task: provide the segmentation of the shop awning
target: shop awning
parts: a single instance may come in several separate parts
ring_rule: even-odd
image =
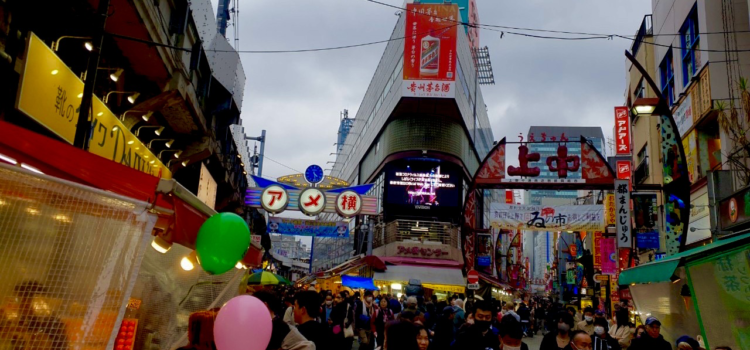
[[[694,260],[702,258],[715,252],[733,248],[745,244],[750,244],[750,233],[746,233],[724,239],[716,240],[712,243],[670,256],[664,259],[644,264],[633,268],[627,269],[621,272],[618,282],[621,285],[653,283],[658,283],[670,281],[670,279],[679,266],[689,260]]]
[[[509,285],[501,282],[495,278],[489,275],[480,272],[479,275],[480,279],[493,286],[498,288],[507,289],[509,290],[513,288]]]
[[[374,279],[378,281],[402,283],[407,283],[411,279],[418,279],[426,288],[429,285],[443,285],[460,287],[462,288],[466,286],[466,282],[461,269],[457,268],[450,268],[430,267],[411,265],[395,265],[390,267],[384,272],[374,272]]]
[[[372,278],[351,276],[345,275],[341,276],[342,285],[354,289],[376,290],[380,289],[375,286]]]
[[[152,210],[160,216],[155,226],[167,233],[166,240],[194,249],[199,228],[215,211],[206,205],[190,192],[174,180],[159,178],[103,157],[9,123],[0,121],[0,153],[18,162],[35,168],[47,175],[89,186],[153,204]],[[249,266],[255,266],[260,264],[262,257],[260,243],[254,241],[242,262]]]
[[[396,265],[415,265],[435,267],[457,268],[460,269],[463,267],[463,263],[454,260],[436,259],[417,258],[409,257],[380,257],[380,261],[381,260],[389,264]]]

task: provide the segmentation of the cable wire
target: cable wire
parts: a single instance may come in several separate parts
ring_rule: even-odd
[[[267,159],[277,164],[294,171],[298,173],[302,173],[304,172],[295,169],[282,163],[275,160],[271,158],[266,155],[263,155],[263,158]]]

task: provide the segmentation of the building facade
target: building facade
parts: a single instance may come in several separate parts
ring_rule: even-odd
[[[472,44],[466,31],[459,28],[455,53],[455,98],[429,98],[405,96],[404,71],[405,44],[403,40],[393,40],[388,43],[354,120],[350,135],[358,137],[347,137],[335,161],[331,174],[353,184],[375,184],[369,194],[378,197],[379,216],[360,217],[353,222],[354,246],[356,253],[366,253],[369,229],[373,229],[373,254],[384,258],[404,257],[404,242],[409,240],[410,248],[420,249],[431,244],[430,253],[436,248],[440,249],[441,260],[446,260],[453,264],[461,264],[459,229],[465,192],[471,178],[494,143],[485,105],[480,90],[476,88]],[[392,39],[403,38],[406,30],[406,13],[402,12],[394,28]],[[475,102],[478,107],[474,116]],[[362,230],[364,223],[368,230]]]
[[[735,160],[744,161],[744,154],[737,154],[738,140],[730,124],[722,128],[723,120],[730,120],[733,108],[743,119],[747,112],[741,97],[746,88],[739,83],[750,74],[750,45],[747,1],[653,1],[652,11],[653,37],[643,37],[641,49],[633,48],[639,61],[643,61],[669,103],[684,147],[691,188],[691,215],[686,240],[687,245],[701,245],[717,231],[715,211],[709,210],[712,205],[709,200],[708,178],[713,171],[728,170],[733,174],[734,189],[747,186],[746,172],[735,166]],[[643,154],[650,154],[662,163],[669,162],[668,155],[653,153],[656,138],[650,137],[650,142],[643,141],[636,131],[634,154],[636,182],[648,183],[655,180],[660,172],[644,174]],[[648,95],[648,86],[631,75],[628,98],[631,103],[640,94]],[[633,126],[638,129],[642,120],[636,119]]]

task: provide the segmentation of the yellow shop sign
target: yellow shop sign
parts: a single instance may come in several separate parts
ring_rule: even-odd
[[[31,32],[28,42],[25,62],[22,74],[22,78],[16,103],[16,108],[41,124],[63,139],[72,144],[74,140],[80,105],[83,94],[84,84],[40,38]],[[132,134],[98,97],[94,96],[92,101],[91,128],[91,137],[89,143],[89,152],[152,175],[168,179],[173,175],[169,170],[136,136]]]

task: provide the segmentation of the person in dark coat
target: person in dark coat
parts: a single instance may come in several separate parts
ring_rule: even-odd
[[[529,329],[530,323],[530,310],[526,305],[525,303],[521,303],[518,309],[517,314],[519,315],[524,335],[529,337],[530,333]]]
[[[661,322],[656,317],[652,316],[647,318],[645,324],[646,332],[639,338],[633,340],[628,350],[671,350],[672,348],[670,343],[666,341],[660,333]]]
[[[499,330],[499,335],[501,342],[501,350],[529,350],[528,345],[522,341],[524,335],[521,323],[517,321],[513,315],[506,315],[501,320],[498,328]]]
[[[436,322],[434,329],[434,335],[433,340],[429,347],[429,350],[448,350],[450,349],[455,337],[453,319],[455,311],[453,307],[449,306],[444,306],[438,320]]]
[[[295,321],[298,324],[297,329],[306,339],[312,341],[315,345],[316,349],[329,349],[331,334],[327,326],[316,321],[320,314],[320,307],[321,303],[319,295],[315,292],[311,291],[304,291],[295,294],[294,308],[293,312]]]
[[[474,324],[462,330],[458,335],[454,344],[453,348],[459,350],[485,350],[489,349],[496,350],[500,350],[500,342],[498,337],[492,330],[493,312],[490,303],[485,301],[478,301],[475,305],[475,319]]]
[[[334,296],[334,309],[331,314],[331,328],[333,335],[332,341],[333,345],[332,349],[341,350],[351,350],[354,340],[353,336],[348,338],[345,337],[344,330],[348,327],[352,325],[355,319],[354,313],[354,309],[349,301],[348,302],[346,292],[342,292]]]
[[[604,318],[598,317],[593,321],[594,329],[594,335],[591,336],[592,340],[592,350],[621,350],[621,346],[619,345],[618,341],[609,335],[608,330],[608,321]]]
[[[571,334],[574,322],[573,316],[565,311],[560,311],[555,319],[555,330],[545,335],[540,346],[539,350],[562,350],[569,347],[571,340]]]

